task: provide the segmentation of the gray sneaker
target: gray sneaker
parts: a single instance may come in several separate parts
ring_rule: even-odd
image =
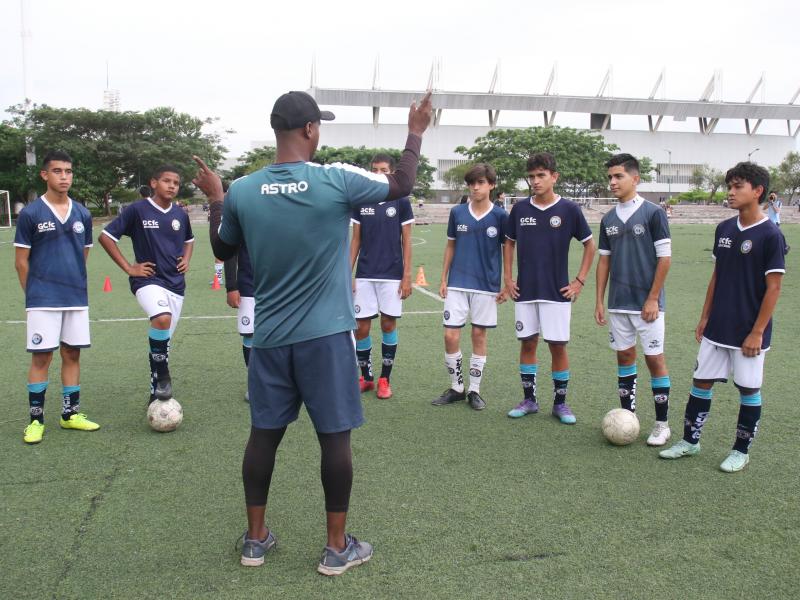
[[[327,546],[324,549],[317,570],[320,573],[329,576],[334,576],[342,574],[350,568],[364,563],[370,560],[373,554],[373,549],[370,543],[358,541],[353,535],[347,534],[345,536],[346,547],[341,553]]]
[[[470,406],[472,408],[475,410],[482,410],[486,408],[486,402],[482,398],[478,392],[474,391],[467,392],[467,399]]]
[[[240,563],[244,566],[263,566],[265,554],[276,546],[276,539],[270,529],[266,539],[261,541],[248,538],[246,530],[241,539],[242,547]]]

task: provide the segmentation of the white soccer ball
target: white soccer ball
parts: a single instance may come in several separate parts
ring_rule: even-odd
[[[640,424],[636,415],[632,412],[626,409],[620,408],[616,408],[609,411],[604,417],[601,425],[603,434],[610,443],[619,446],[628,445],[638,438],[640,430]]]
[[[183,417],[183,412],[182,407],[178,401],[171,397],[170,399],[165,401],[155,400],[149,405],[147,413],[148,423],[153,430],[160,432],[168,432],[173,431],[181,424]]]

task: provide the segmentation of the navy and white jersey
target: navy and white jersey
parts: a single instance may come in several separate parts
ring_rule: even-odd
[[[708,323],[704,331],[704,337],[714,344],[731,348],[741,348],[743,342],[750,333],[759,313],[766,290],[766,275],[770,273],[785,273],[786,242],[779,228],[766,217],[754,225],[742,228],[737,216],[723,221],[716,228],[712,255],[715,259],[716,281]],[[770,345],[772,325],[771,319],[765,328],[762,338],[762,349],[768,349]]]
[[[455,249],[448,276],[448,288],[472,292],[499,294],[502,274],[502,248],[507,227],[508,215],[503,208],[492,205],[491,209],[479,218],[475,217],[471,202],[454,206],[450,212],[447,233],[448,240],[455,240]]]
[[[640,313],[652,287],[658,258],[657,247],[671,244],[667,214],[659,207],[638,196],[623,207],[619,206],[605,214],[601,220],[598,249],[599,255],[610,256],[610,281],[608,302],[609,312]],[[665,311],[665,296],[663,287],[658,299],[659,311]]]
[[[155,263],[155,274],[150,277],[129,277],[130,285],[132,293],[147,285],[157,285],[179,295],[183,295],[185,290],[185,276],[177,271],[177,259],[184,254],[184,244],[194,240],[188,214],[182,209],[174,204],[164,210],[149,198],[134,202],[122,211],[119,216],[106,226],[102,233],[117,242],[125,235],[131,237],[136,263],[150,262]]]
[[[538,207],[532,199],[515,203],[510,212],[506,237],[516,243],[517,263],[517,284],[520,294],[516,302],[571,302],[562,296],[560,289],[569,284],[568,263],[569,246],[573,238],[583,243],[592,239],[592,232],[578,204],[557,196],[556,201],[546,207]]]
[[[57,212],[43,197],[39,197],[19,212],[14,245],[18,247],[30,249],[28,273],[25,292],[26,309],[63,310],[88,308],[87,277],[85,257],[85,248],[92,247],[92,222],[90,212],[84,207],[70,198],[66,218],[62,221]]]
[[[243,242],[239,247],[237,255],[237,286],[240,296],[249,297],[254,297],[254,284],[252,267],[249,254],[246,246]]]
[[[351,219],[352,223],[360,224],[360,246],[356,271],[356,278],[377,281],[400,281],[403,275],[402,226],[415,222],[409,198],[405,197],[397,200],[382,202],[376,205],[365,205],[354,208]]]

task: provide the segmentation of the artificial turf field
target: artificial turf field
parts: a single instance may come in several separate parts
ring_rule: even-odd
[[[718,384],[699,456],[666,462],[643,443],[654,418],[646,367],[640,357],[638,402],[643,431],[638,442],[620,449],[605,443],[598,426],[604,412],[618,405],[614,353],[607,347],[607,332],[593,323],[594,273],[573,310],[569,399],[579,420],[576,426],[561,425],[546,411],[514,421],[504,415],[521,397],[512,304],[500,306],[498,328],[490,332],[488,361],[481,392],[489,407],[479,414],[463,404],[434,408],[429,401],[447,388],[439,301],[416,291],[404,306],[391,401],[364,395],[367,424],[353,435],[355,475],[348,530],[376,546],[373,561],[338,578],[326,578],[314,572],[325,538],[317,442],[305,412],[289,430],[278,453],[267,519],[278,539],[278,548],[261,568],[241,568],[234,544],[245,528],[240,463],[249,428],[244,369],[233,311],[226,306],[224,290],[211,291],[212,258],[204,225],[194,224],[198,240],[191,267],[183,316],[174,339],[170,360],[176,398],[184,405],[185,419],[177,433],[150,432],[144,417],[148,382],[146,323],[123,275],[96,243],[88,262],[93,346],[82,354],[82,410],[103,427],[94,433],[61,430],[57,424],[60,406],[59,359],[53,361],[45,413],[46,431],[42,444],[27,447],[20,438],[27,421],[24,303],[13,266],[12,231],[0,230],[0,343],[2,348],[0,440],[0,598],[797,598],[800,593],[800,491],[796,339],[800,339],[798,249],[790,253],[765,371],[764,412],[749,467],[732,476],[717,470],[733,441],[739,396],[731,384]],[[667,285],[667,359],[672,379],[671,427],[677,441],[697,350],[693,335],[711,268],[712,225],[673,226],[673,262]],[[436,291],[445,239],[444,225],[415,228],[414,265],[424,264],[431,291]],[[540,352],[539,400],[546,409],[550,399],[549,354]],[[800,226],[785,226],[788,243],[800,249]],[[581,250],[573,245],[571,274],[576,272]],[[101,292],[104,276],[110,275],[114,291]],[[466,329],[461,349],[467,357],[471,347]],[[380,336],[376,322],[372,342],[379,352]],[[122,250],[133,256],[126,237]]]

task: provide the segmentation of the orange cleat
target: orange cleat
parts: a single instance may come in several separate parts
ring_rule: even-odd
[[[392,397],[392,391],[389,382],[388,378],[379,378],[378,382],[377,397],[381,399],[388,399]]]
[[[362,375],[359,380],[359,385],[361,393],[374,389],[374,385],[375,385],[373,380],[366,380]]]

